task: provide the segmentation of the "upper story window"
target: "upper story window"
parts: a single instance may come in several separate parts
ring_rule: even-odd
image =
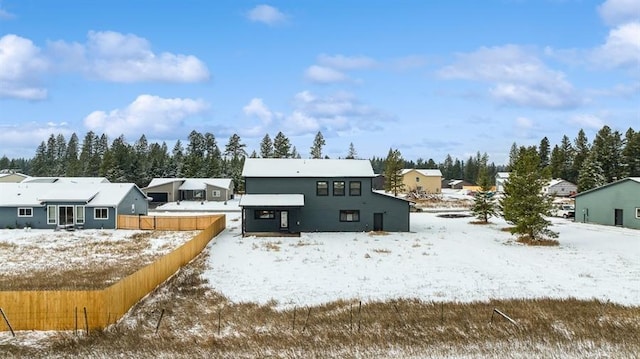
[[[636,218],[639,219],[640,219],[640,208],[636,208]]]
[[[328,186],[328,182],[326,181],[317,181],[316,186],[316,195],[319,196],[327,196],[329,195]]]
[[[361,196],[361,182],[359,181],[352,181],[350,182],[349,183],[349,195],[352,196]]]
[[[415,181],[418,182],[420,181],[420,178],[418,177],[416,177]]]
[[[345,194],[345,181],[334,181],[333,184],[333,195],[336,196],[344,196]]]

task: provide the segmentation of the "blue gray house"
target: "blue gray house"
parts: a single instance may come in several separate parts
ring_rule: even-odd
[[[20,228],[27,227],[43,229],[65,227],[98,228],[113,229],[117,228],[117,216],[121,214],[134,215],[146,215],[148,211],[148,198],[135,184],[129,183],[0,183],[0,228]]]
[[[579,193],[575,196],[575,222],[593,223],[618,226],[636,229],[640,229],[640,177],[629,177],[586,191]]]
[[[242,174],[245,181],[245,193],[241,198],[239,203],[242,208],[242,234],[265,232],[269,233],[334,232],[388,231],[397,232],[409,231],[410,202],[380,192],[372,191],[372,181],[375,176],[369,160],[335,159],[262,159],[246,158]]]

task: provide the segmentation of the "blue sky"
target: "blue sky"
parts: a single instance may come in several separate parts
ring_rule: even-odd
[[[604,124],[622,132],[631,127],[640,131],[640,0],[512,0],[458,1],[442,0],[354,1],[297,0],[262,2],[245,1],[75,0],[0,0],[0,156],[32,157],[38,144],[52,134],[77,135],[81,138],[90,130],[113,139],[122,134],[131,144],[144,133],[150,141],[186,141],[189,131],[212,132],[222,149],[232,134],[238,133],[249,151],[259,151],[259,143],[266,133],[273,137],[281,130],[305,158],[318,130],[327,140],[323,152],[333,158],[345,156],[352,142],[360,158],[385,157],[390,147],[399,149],[405,159],[431,158],[440,163],[447,154],[463,159],[478,151],[487,152],[495,163],[505,163],[511,144],[535,145],[545,136],[555,145],[565,134],[573,139],[582,127],[590,139]]]

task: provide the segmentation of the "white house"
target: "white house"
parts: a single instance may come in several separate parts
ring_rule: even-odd
[[[511,172],[498,172],[495,178],[496,192],[501,193],[505,192],[504,191],[504,182],[508,180],[510,173]]]
[[[543,191],[546,195],[563,197],[567,197],[577,193],[577,185],[565,180],[561,179],[552,179],[549,184],[543,187]]]

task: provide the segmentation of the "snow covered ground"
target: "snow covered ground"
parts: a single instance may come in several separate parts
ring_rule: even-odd
[[[240,236],[239,213],[227,213],[227,229],[208,246],[210,267],[204,274],[213,289],[220,292],[233,301],[265,303],[273,299],[282,307],[313,305],[340,299],[382,300],[396,298],[418,298],[428,301],[486,301],[490,299],[527,298],[563,298],[596,299],[635,306],[640,304],[640,231],[630,229],[575,223],[565,219],[553,218],[553,230],[559,232],[559,247],[531,247],[514,242],[514,236],[500,230],[508,225],[501,219],[492,219],[493,224],[482,226],[468,223],[474,218],[440,218],[437,213],[411,213],[411,233],[392,233],[388,235],[372,235],[368,233],[303,233],[301,237],[263,238]]]

